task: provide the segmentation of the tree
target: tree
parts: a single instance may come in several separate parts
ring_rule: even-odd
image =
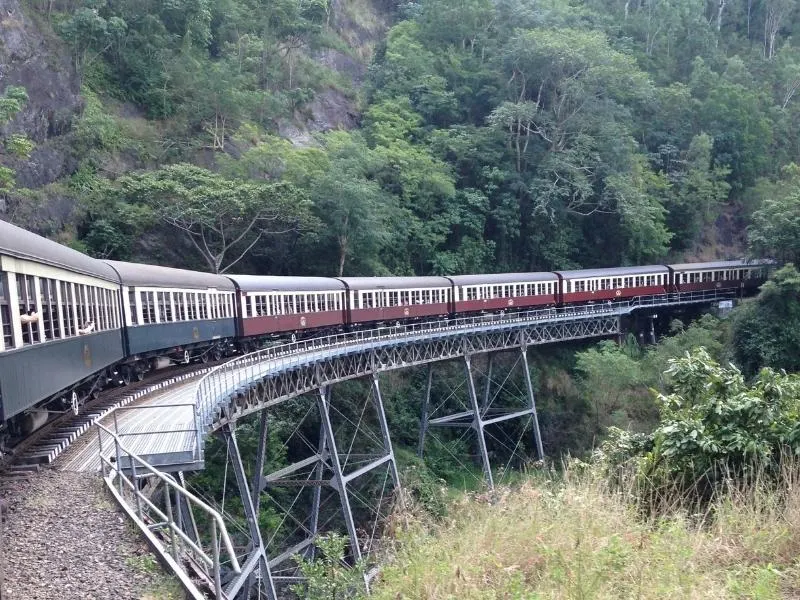
[[[644,378],[640,365],[626,348],[618,345],[612,341],[602,341],[597,346],[585,351],[577,353],[575,369],[579,375],[580,386],[585,398],[591,402],[594,415],[596,433],[601,434],[608,425],[615,425],[627,429],[633,424],[642,426],[641,417],[648,412],[643,407],[643,399],[647,398],[646,389],[643,385]]]
[[[369,172],[376,167],[374,158],[370,159],[370,152],[360,136],[337,132],[328,135],[324,140],[330,162],[328,171],[316,179],[310,191],[316,213],[324,225],[321,229],[322,244],[329,238],[333,243],[337,253],[336,272],[338,277],[343,276],[347,265],[354,262],[367,267],[359,270],[369,275],[379,269],[377,264],[379,252],[388,242],[391,236],[390,226],[391,197],[383,191],[377,181],[369,179]]]
[[[800,296],[800,274],[793,265],[789,264],[775,272],[768,282],[763,285],[759,294],[755,299],[744,304],[736,309],[733,320],[732,343],[735,357],[746,373],[752,374],[762,367],[784,369],[791,372],[800,371]]]
[[[656,395],[660,413],[659,424],[651,435],[645,436],[614,430],[603,448],[603,454],[616,464],[633,458],[646,498],[668,503],[676,501],[692,504],[698,499],[707,500],[725,482],[757,470],[758,474],[769,476],[778,474],[784,450],[788,448],[794,455],[800,452],[800,377],[764,368],[750,385],[736,366],[721,366],[701,347],[687,352],[683,357],[671,360],[667,372],[671,382],[670,393]]]
[[[191,243],[214,273],[224,273],[238,263],[261,241],[267,236],[297,231],[312,224],[309,214],[309,203],[305,194],[288,183],[253,183],[227,179],[222,176],[201,168],[186,164],[176,164],[158,170],[120,178],[117,183],[117,193],[125,202],[146,204],[154,211],[160,220],[180,231]]]
[[[757,255],[773,257],[780,260],[796,262],[800,257],[800,167],[792,163],[783,169],[782,178],[774,184],[762,187],[764,195],[761,206],[754,212],[752,224],[748,232],[748,237],[751,251]]]

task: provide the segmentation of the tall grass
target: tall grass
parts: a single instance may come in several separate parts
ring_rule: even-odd
[[[595,469],[570,465],[565,470],[498,490],[494,495],[471,495],[456,502],[444,521],[433,522],[411,510],[394,518],[397,543],[391,560],[374,589],[374,597],[381,599],[543,599],[586,600],[590,599],[735,598],[763,600],[800,597],[800,466],[789,460],[777,480],[760,476],[756,470],[747,482],[725,482],[725,491],[701,506],[671,497],[665,491],[657,512],[645,517],[637,498],[636,477],[617,479],[613,485]]]

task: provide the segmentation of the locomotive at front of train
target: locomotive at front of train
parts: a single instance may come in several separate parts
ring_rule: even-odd
[[[175,364],[188,363],[195,360],[217,360],[232,351],[236,335],[235,308],[235,287],[228,277],[201,272],[135,263],[115,261],[103,261],[117,272],[121,281],[122,309],[126,355],[125,364],[119,369],[125,383],[143,378],[145,372]]]
[[[103,262],[0,220],[0,321],[2,328],[0,344],[0,428],[17,436],[36,428],[47,420],[48,410],[62,410],[70,405],[74,408],[88,396],[100,390],[114,374],[111,366],[123,359],[122,320],[119,308],[119,279],[115,271]]]

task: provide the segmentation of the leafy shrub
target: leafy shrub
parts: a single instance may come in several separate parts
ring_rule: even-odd
[[[615,430],[602,447],[601,453],[608,466],[633,465],[645,486],[645,491],[651,492],[655,489],[685,492],[691,490],[690,500],[707,499],[722,481],[746,476],[756,468],[760,474],[777,474],[784,453],[800,454],[800,377],[764,368],[752,383],[748,384],[740,370],[732,365],[722,366],[711,358],[704,347],[686,353],[684,357],[670,360],[668,372],[671,382],[671,393],[656,395],[660,408],[660,423],[652,434],[645,436]]]

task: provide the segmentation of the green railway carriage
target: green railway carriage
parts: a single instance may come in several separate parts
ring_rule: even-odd
[[[33,408],[47,400],[70,400],[72,390],[82,385],[89,385],[109,367],[123,359],[122,326],[119,298],[119,279],[114,270],[102,262],[5,222],[0,221],[0,353],[0,422],[11,420],[14,425],[27,411],[32,418],[43,411]]]
[[[123,300],[122,305],[127,361],[140,364],[145,359],[166,357],[173,361],[188,362],[194,358],[206,358],[212,353],[216,359],[223,353],[225,346],[236,337],[235,308],[235,287],[229,278],[218,275],[144,264],[113,261],[103,261],[119,275]]]

